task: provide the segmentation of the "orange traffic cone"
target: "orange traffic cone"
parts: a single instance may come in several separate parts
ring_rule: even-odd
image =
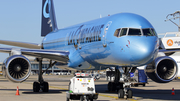
[[[21,95],[19,93],[19,89],[17,85],[16,95]]]
[[[172,88],[172,92],[171,95],[175,95],[174,88]]]

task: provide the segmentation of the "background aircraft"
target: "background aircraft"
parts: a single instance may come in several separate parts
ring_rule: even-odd
[[[38,92],[41,88],[43,92],[48,92],[49,88],[48,83],[43,80],[42,73],[42,59],[45,58],[50,60],[50,69],[55,63],[60,62],[67,63],[68,66],[73,68],[80,69],[99,69],[99,68],[104,69],[110,67],[116,67],[116,73],[114,82],[109,82],[108,87],[109,90],[113,90],[118,89],[118,94],[119,98],[123,98],[126,94],[128,98],[132,96],[132,91],[125,88],[130,86],[130,72],[134,72],[137,66],[141,66],[147,64],[149,65],[146,69],[147,75],[153,80],[160,83],[165,83],[171,81],[175,76],[177,72],[177,65],[175,61],[171,58],[167,56],[163,56],[157,57],[159,45],[159,41],[155,30],[151,24],[143,17],[139,15],[130,13],[121,13],[105,17],[76,25],[61,29],[57,27],[55,14],[53,2],[52,0],[43,0],[42,13],[42,24],[41,35],[45,37],[40,45],[36,44],[10,41],[1,40],[0,43],[10,45],[21,47],[25,47],[27,49],[7,48],[0,48],[0,51],[9,53],[10,55],[4,62],[3,70],[6,77],[10,80],[14,82],[23,82],[29,77],[31,69],[31,65],[28,59],[24,55],[34,56],[39,63],[39,73],[38,82],[34,82],[33,87],[33,91]],[[169,52],[166,50],[161,50],[164,52]],[[90,64],[92,67],[88,68]]]

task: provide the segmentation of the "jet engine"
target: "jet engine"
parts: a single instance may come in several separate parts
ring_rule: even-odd
[[[145,69],[146,75],[151,79],[156,82],[161,83],[167,83],[171,81],[175,78],[176,74],[177,74],[178,68],[176,61],[170,57],[166,56],[161,56],[163,57],[159,57],[154,60],[153,63],[147,65]]]
[[[28,59],[25,57],[21,55],[15,55],[8,57],[4,62],[2,67],[3,73],[3,75],[9,79],[10,81],[18,83],[21,82],[25,81],[29,76],[31,71],[31,65]]]

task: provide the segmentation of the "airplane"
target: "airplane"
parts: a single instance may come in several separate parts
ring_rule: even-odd
[[[59,62],[66,63],[68,67],[84,70],[95,70],[104,69],[112,67],[115,67],[115,78],[114,82],[108,82],[108,91],[118,90],[118,97],[123,98],[126,94],[127,98],[132,98],[132,90],[126,88],[130,88],[130,73],[135,72],[136,68],[139,66],[147,65],[146,69],[146,73],[148,77],[156,82],[161,83],[166,83],[172,81],[175,77],[177,73],[178,67],[176,62],[171,57],[165,56],[159,56],[157,52],[170,53],[173,51],[159,49],[159,40],[157,36],[156,32],[154,28],[148,20],[141,16],[136,14],[130,13],[120,13],[105,17],[82,23],[62,29],[58,29],[56,19],[54,7],[53,0],[42,0],[42,17],[41,32],[41,36],[44,37],[40,45],[32,43],[16,42],[14,41],[0,40],[0,44],[13,45],[11,46],[25,47],[23,48],[0,48],[0,52],[9,53],[10,56],[4,61],[2,69],[3,69],[3,73],[9,80],[17,83],[25,81],[30,76],[31,68],[31,63],[24,55],[30,56],[34,56],[39,63],[39,67],[38,82],[36,80],[33,84],[33,91],[38,93],[40,89],[44,92],[49,92],[49,83],[43,80],[42,61],[44,59],[50,59],[49,68]]]

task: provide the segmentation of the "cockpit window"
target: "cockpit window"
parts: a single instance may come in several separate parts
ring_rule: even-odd
[[[151,29],[155,36],[157,36],[157,34],[155,30],[153,29]]]
[[[120,36],[122,36],[126,35],[127,31],[127,28],[122,28],[120,32]]]
[[[135,29],[129,28],[129,31],[128,35],[141,35],[141,33],[140,29]]]
[[[119,37],[119,33],[121,29],[117,29],[114,34],[114,36]]]
[[[157,35],[154,29],[152,28],[139,29],[137,28],[119,28],[121,29],[116,29],[115,34],[114,32],[114,36],[119,37],[127,35],[130,36],[139,36],[143,35],[144,36],[157,36]]]
[[[118,37],[126,35],[127,31],[127,28],[120,28],[122,29],[117,29],[114,34],[114,36]]]
[[[152,29],[142,29],[143,31],[144,36],[154,36],[154,33],[150,30]]]

